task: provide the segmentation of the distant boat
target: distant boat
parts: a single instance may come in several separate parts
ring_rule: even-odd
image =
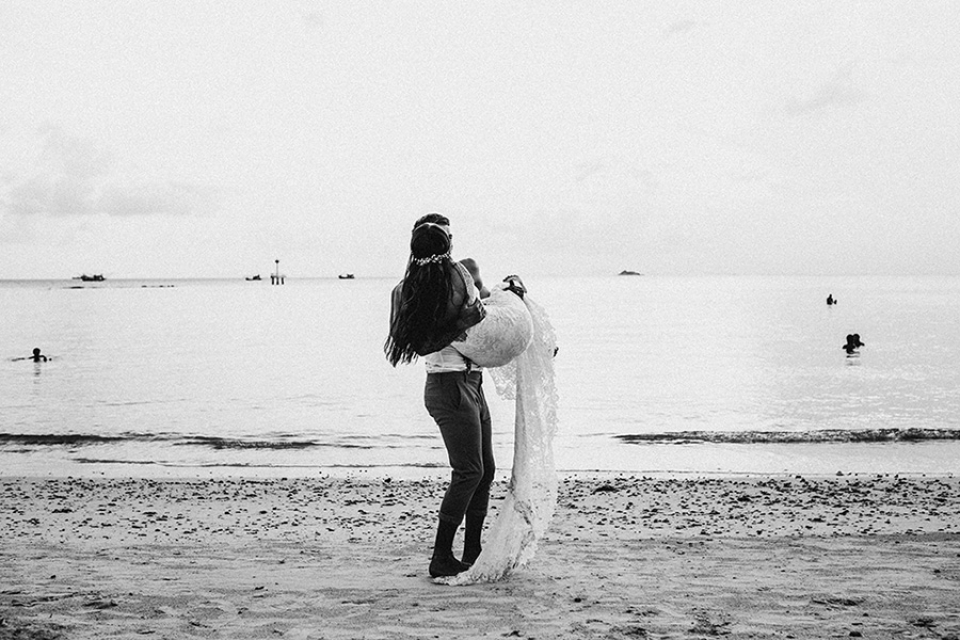
[[[258,274],[250,277],[245,277],[246,282],[247,281],[261,281],[262,277]]]
[[[88,275],[86,274],[82,274],[73,278],[73,279],[78,280],[85,282],[101,282],[105,280],[104,276],[101,274]]]
[[[624,276],[638,276],[643,275],[640,273],[635,271],[627,270],[623,270],[617,275]]]
[[[343,273],[345,274],[340,274],[339,273],[338,278],[344,280],[351,279],[355,279],[355,277],[353,273]]]

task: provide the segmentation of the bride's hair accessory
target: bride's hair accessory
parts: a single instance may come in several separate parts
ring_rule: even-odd
[[[433,263],[439,263],[450,259],[451,244],[449,234],[442,226],[432,223],[424,223],[414,229],[411,238],[411,258],[417,265],[422,266]]]
[[[445,260],[450,259],[450,255],[449,251],[443,254],[432,255],[427,257],[414,259],[414,261],[417,265],[422,266],[431,263],[439,263]]]

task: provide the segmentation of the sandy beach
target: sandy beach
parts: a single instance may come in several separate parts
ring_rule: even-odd
[[[443,481],[365,478],[177,480],[0,478],[0,639],[77,638],[625,638],[960,638],[960,479],[953,477],[854,476],[720,478],[567,477],[561,480],[557,513],[534,561],[501,583],[452,588],[432,583],[426,573]],[[501,483],[493,491],[500,498],[506,489]]]

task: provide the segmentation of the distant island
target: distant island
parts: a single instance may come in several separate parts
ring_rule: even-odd
[[[643,275],[640,273],[635,271],[627,270],[623,270],[617,275],[624,276],[638,276]]]

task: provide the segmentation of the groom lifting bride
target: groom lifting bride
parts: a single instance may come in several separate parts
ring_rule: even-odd
[[[448,217],[434,213],[421,217],[414,225],[410,242],[410,255],[403,280],[393,290],[389,336],[383,349],[392,366],[424,357],[427,374],[424,395],[425,407],[439,427],[453,473],[441,503],[435,543],[429,571],[433,578],[449,578],[465,572],[478,561],[481,553],[481,534],[489,502],[490,487],[495,474],[490,415],[484,393],[482,367],[502,367],[525,351],[533,338],[534,323],[523,299],[526,290],[518,277],[510,276],[484,299],[472,273],[479,274],[473,261],[456,262],[451,258],[452,236]],[[463,555],[458,561],[453,552],[453,539],[465,519]],[[510,568],[496,570],[503,576]]]

